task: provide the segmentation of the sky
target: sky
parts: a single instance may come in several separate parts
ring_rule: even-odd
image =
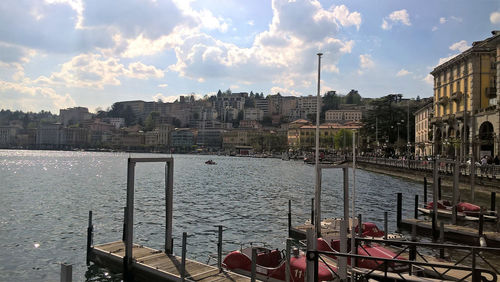
[[[432,97],[432,77],[429,73],[438,64],[470,47],[472,43],[490,37],[492,30],[500,30],[500,0],[389,0],[385,1],[357,0],[334,1],[330,0],[165,0],[0,0],[0,108],[13,110],[34,111],[46,110],[58,113],[59,109],[78,106],[87,107],[92,112],[110,107],[114,102],[132,100],[157,101],[173,101],[181,95],[193,94],[200,97],[229,89],[233,92],[258,92],[298,96],[317,94],[318,52],[324,53],[321,59],[321,94],[332,89],[343,95],[356,88],[363,97],[379,97],[393,93],[401,93],[406,97]]]

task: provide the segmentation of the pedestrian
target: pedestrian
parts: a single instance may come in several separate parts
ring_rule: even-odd
[[[500,165],[500,159],[498,155],[496,156],[495,157],[493,161],[495,165]]]

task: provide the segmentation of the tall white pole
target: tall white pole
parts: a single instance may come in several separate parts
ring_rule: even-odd
[[[321,237],[321,172],[319,166],[319,131],[321,103],[320,88],[320,81],[321,59],[322,53],[318,53],[318,70],[317,93],[317,102],[316,123],[315,146],[315,164],[316,174],[315,197],[315,230],[317,237]]]

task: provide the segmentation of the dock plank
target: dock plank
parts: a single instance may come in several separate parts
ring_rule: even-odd
[[[168,255],[163,252],[147,247],[134,244],[132,251],[134,260],[132,268],[136,271],[141,272],[148,277],[155,277],[155,280],[162,281],[173,281],[180,278],[181,262],[181,257]],[[186,259],[185,272],[186,277],[193,281],[214,282],[232,281],[235,282],[249,282],[250,278],[239,274],[228,271],[219,271],[216,267],[207,265],[190,259]],[[107,264],[113,264],[114,269],[121,269],[125,252],[125,247],[123,241],[117,241],[93,246],[94,262],[101,262],[106,261]]]

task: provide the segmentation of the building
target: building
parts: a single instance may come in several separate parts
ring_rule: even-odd
[[[239,128],[246,128],[261,129],[262,127],[262,126],[258,121],[254,120],[241,120],[239,124]]]
[[[178,151],[190,151],[193,149],[193,145],[195,145],[195,136],[196,138],[195,131],[194,131],[188,128],[177,128],[171,132],[171,147]]]
[[[307,118],[308,115],[312,114],[316,114],[317,110],[317,96],[314,96],[310,95],[308,96],[304,96],[298,97],[297,103],[297,107],[302,115],[301,118]],[[320,108],[322,105],[322,101],[320,101]]]
[[[262,134],[262,131],[253,129],[243,128],[234,129],[229,131],[224,132],[222,137],[223,139],[223,148],[227,150],[235,150],[236,147],[241,146],[251,146],[252,141],[257,137]]]
[[[498,97],[500,88],[500,31],[493,31],[491,37],[481,41],[474,42],[469,49],[436,67],[431,73],[434,78],[434,117],[430,120],[433,127],[433,143],[435,147],[434,153],[450,157],[458,156],[464,158],[472,155],[477,159],[485,155],[495,156],[499,154],[500,140],[499,136],[500,130],[500,109]]]
[[[114,126],[115,129],[118,129],[125,126],[125,119],[123,118],[109,117],[101,119],[103,122],[108,123]]]
[[[415,156],[429,156],[433,154],[432,149],[432,143],[430,142],[429,133],[431,132],[430,121],[433,114],[433,101],[425,105],[419,109],[414,113],[415,119]]]
[[[243,110],[243,119],[245,120],[249,120],[262,121],[264,116],[264,111],[260,110],[262,109],[254,108],[247,108]]]
[[[75,108],[61,109],[60,110],[60,117],[61,123],[65,126],[76,124],[78,124],[84,121],[90,120],[93,116],[89,113],[88,108],[82,107],[73,107]]]
[[[329,110],[325,112],[325,122],[332,122],[343,123],[351,121],[361,121],[362,117],[362,111],[360,110]]]
[[[204,129],[202,130],[198,130],[198,132],[196,140],[196,144],[201,147],[209,148],[215,150],[219,150],[222,146],[222,136],[223,130],[219,129]]]
[[[217,112],[218,116],[222,117],[223,120],[228,120],[228,109],[236,110],[236,116],[238,112],[244,109],[245,101],[249,93],[243,92],[241,93],[223,94],[218,97],[216,97],[215,102],[215,108]]]
[[[51,124],[42,124],[37,128],[36,137],[36,142],[37,146],[41,147],[54,148],[58,147],[65,143],[65,138],[63,129],[62,124],[58,123]]]
[[[254,98],[255,108],[257,108],[263,111],[264,115],[265,116],[269,115],[269,109],[268,111],[269,104],[267,99],[261,98]]]
[[[315,146],[316,126],[305,120],[297,120],[289,125],[289,128],[287,133],[288,145],[291,149],[312,150]],[[336,133],[342,129],[353,130],[358,130],[362,127],[361,123],[352,122],[344,124],[334,123],[324,123],[319,126],[320,148],[326,149],[334,147],[334,137]]]
[[[160,124],[157,130],[158,132],[158,144],[161,145],[165,146],[169,146],[170,140],[170,132],[174,130],[175,129],[173,125],[169,124]]]
[[[6,148],[14,144],[16,140],[16,136],[18,129],[17,127],[9,126],[0,126],[0,148]]]

